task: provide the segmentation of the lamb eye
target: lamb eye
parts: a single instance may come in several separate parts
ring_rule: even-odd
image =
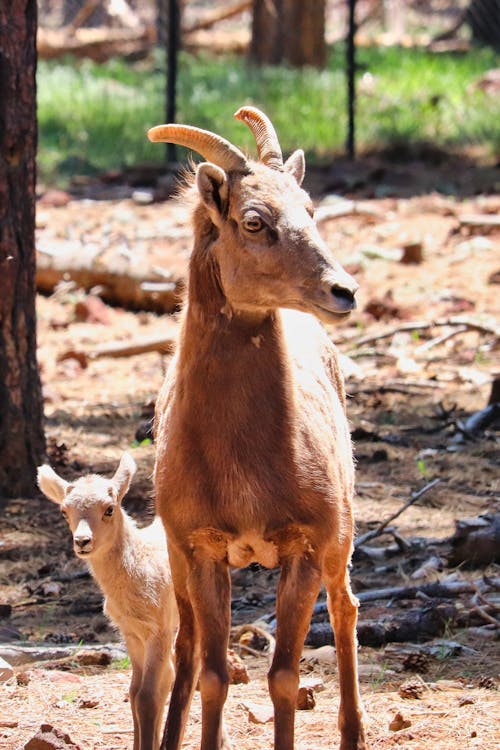
[[[104,517],[111,517],[113,514],[114,510],[113,506],[108,506],[105,511],[104,513]]]
[[[259,231],[263,228],[264,224],[261,218],[256,214],[252,214],[245,217],[242,222],[242,225],[245,230],[252,233],[255,233]]]

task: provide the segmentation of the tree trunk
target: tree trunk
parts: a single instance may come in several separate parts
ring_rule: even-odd
[[[254,0],[252,28],[252,36],[249,54],[250,60],[257,64],[277,64],[285,62],[295,67],[302,67],[308,65],[320,68],[324,67],[326,59],[325,24],[325,0]]]
[[[11,0],[0,4],[0,498],[29,495],[35,490],[35,466],[44,458],[45,448],[42,423],[42,402],[36,355],[35,284],[35,164],[37,135],[36,120],[36,46],[37,0]]]

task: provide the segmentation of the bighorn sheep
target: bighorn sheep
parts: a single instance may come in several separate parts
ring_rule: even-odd
[[[72,531],[74,551],[78,557],[87,561],[91,571],[105,597],[104,610],[122,632],[132,666],[130,698],[134,727],[134,750],[157,750],[160,744],[163,710],[173,679],[172,646],[177,617],[164,529],[161,520],[157,517],[149,526],[139,529],[133,520],[121,507],[121,502],[128,489],[137,466],[130,454],[124,453],[112,480],[93,474],[81,477],[71,484],[59,477],[49,465],[38,467],[38,485],[46,497],[58,504]]]
[[[218,750],[231,746],[223,730],[222,713],[228,686],[226,653],[230,624],[230,566],[243,567],[254,561],[268,567],[282,566],[277,599],[276,648],[268,679],[275,712],[275,750],[293,749],[294,717],[301,650],[322,580],[326,586],[337,651],[341,700],[339,718],[342,750],[366,748],[357,671],[356,636],[357,602],[351,592],[348,573],[353,533],[352,504],[354,476],[350,435],[345,413],[345,394],[335,348],[314,316],[330,323],[345,317],[355,306],[356,282],[336,262],[315,228],[311,198],[300,187],[305,172],[304,153],[296,150],[284,164],[276,132],[267,117],[254,107],[243,107],[234,116],[250,127],[257,141],[259,160],[254,162],[223,138],[195,127],[171,124],[156,126],[147,133],[151,141],[176,143],[192,149],[209,161],[197,165],[195,183],[199,195],[194,214],[194,246],[190,262],[188,292],[177,353],[169,369],[156,408],[157,457],[155,467],[156,504],[166,527],[172,575],[181,620],[176,645],[176,675],[161,748],[180,749],[196,675],[201,664],[202,750]]]

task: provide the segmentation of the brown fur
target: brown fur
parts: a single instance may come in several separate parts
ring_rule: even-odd
[[[194,213],[194,247],[191,259],[188,294],[178,349],[158,399],[156,413],[157,456],[155,470],[156,503],[166,528],[175,590],[180,614],[180,628],[176,644],[177,671],[162,748],[180,749],[192,692],[199,667],[202,702],[202,750],[219,750],[230,746],[222,725],[222,710],[227,692],[226,650],[230,623],[230,565],[242,566],[254,561],[283,568],[278,592],[276,652],[268,678],[275,709],[275,750],[291,750],[300,653],[321,582],[326,585],[336,638],[341,695],[340,722],[342,750],[365,749],[362,711],[357,682],[355,631],[357,603],[350,590],[347,569],[353,538],[352,502],[354,474],[343,384],[335,349],[312,313],[331,322],[354,307],[355,283],[338,264],[320,238],[311,216],[312,203],[295,179],[300,153],[295,153],[280,171],[252,161],[247,174],[227,173],[209,163],[199,166],[196,180],[200,198]]]

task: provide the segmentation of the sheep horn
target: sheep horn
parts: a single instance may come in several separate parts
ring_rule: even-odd
[[[169,124],[164,124],[149,129],[147,134],[150,141],[155,142],[171,142],[192,149],[209,161],[227,171],[248,172],[248,161],[242,152],[225,139],[211,132],[192,126]]]
[[[274,169],[282,169],[283,165],[283,160],[282,153],[277,134],[270,120],[265,114],[255,107],[248,106],[240,108],[233,117],[243,122],[250,128],[256,140],[259,158],[263,163]]]

